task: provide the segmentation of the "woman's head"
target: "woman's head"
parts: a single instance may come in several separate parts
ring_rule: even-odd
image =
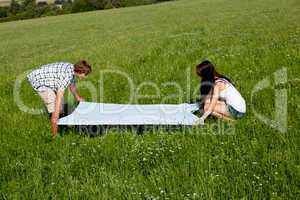
[[[196,71],[197,75],[205,79],[209,79],[214,78],[214,76],[216,72],[214,66],[210,61],[206,60],[204,61],[198,65],[196,67]]]
[[[201,80],[200,93],[202,97],[204,97],[209,94],[209,92],[213,89],[214,85],[216,71],[213,65],[210,61],[205,60],[203,62],[196,66],[196,72],[198,76],[202,78]]]
[[[218,73],[215,69],[214,65],[210,62],[211,61],[206,60],[197,65],[196,68],[196,72],[199,77],[201,77],[201,83],[200,92],[202,97],[204,97],[209,94],[209,92],[213,90],[215,82],[215,81],[217,78],[221,78],[225,79],[230,82],[231,82],[230,79],[229,79],[223,75]]]

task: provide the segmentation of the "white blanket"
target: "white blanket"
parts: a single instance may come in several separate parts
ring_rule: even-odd
[[[100,103],[84,102],[80,102],[80,103],[73,113],[65,117],[59,119],[59,125],[193,125],[197,119],[200,119],[191,112],[198,110],[197,104],[165,104],[147,105],[113,104]]]

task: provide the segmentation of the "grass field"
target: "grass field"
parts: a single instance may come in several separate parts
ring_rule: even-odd
[[[162,4],[51,17],[0,24],[0,58],[1,68],[0,79],[1,109],[0,138],[0,199],[216,199],[300,199],[300,137],[299,133],[300,109],[299,89],[300,65],[300,2],[296,0],[182,0]],[[148,98],[139,99],[133,94],[136,103],[179,103],[187,102],[196,96],[194,92],[200,82],[194,74],[194,66],[204,59],[209,59],[216,64],[218,70],[230,77],[247,101],[247,116],[241,120],[228,124],[211,119],[206,122],[211,129],[201,128],[190,131],[165,131],[149,132],[139,135],[133,132],[120,132],[112,130],[103,136],[90,138],[71,131],[54,140],[51,139],[50,124],[45,114],[34,115],[21,111],[15,102],[13,94],[15,82],[19,75],[42,64],[58,61],[66,61],[75,62],[83,57],[93,65],[93,72],[79,89],[82,95],[89,101],[120,103],[127,103],[130,93],[126,78],[107,73],[99,82],[103,70],[111,70],[126,74],[132,79],[136,87],[147,81],[158,86],[161,94]],[[288,81],[275,88],[286,91],[288,99],[287,104],[288,111],[286,131],[281,132],[258,119],[254,110],[273,119],[276,115],[276,104],[272,87],[261,90],[251,98],[252,91],[260,81],[269,78],[273,86],[274,73],[286,68]],[[21,88],[21,96],[24,104],[32,108],[42,108],[42,102],[26,81]],[[169,95],[176,93],[176,88],[165,83],[174,81],[183,88],[183,95],[165,99]],[[139,91],[141,95],[154,95],[153,87],[148,85]],[[93,85],[96,89],[96,98],[89,93],[84,84]]]

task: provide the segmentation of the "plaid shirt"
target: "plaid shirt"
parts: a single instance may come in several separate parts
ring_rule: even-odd
[[[35,91],[41,91],[45,90],[45,87],[49,88],[55,91],[59,89],[66,89],[71,83],[75,83],[74,70],[74,65],[70,63],[58,62],[56,63],[55,63],[44,65],[28,74],[27,77],[29,81],[33,87]]]

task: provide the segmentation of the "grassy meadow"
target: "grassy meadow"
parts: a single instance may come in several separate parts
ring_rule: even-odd
[[[0,24],[0,93],[1,97],[0,106],[0,199],[267,199],[300,199],[300,137],[299,133],[300,109],[299,89],[300,65],[300,2],[295,0],[179,0],[153,5],[91,12],[5,23]],[[71,130],[55,140],[51,140],[50,125],[46,114],[35,115],[22,111],[14,99],[14,91],[16,79],[27,71],[46,63],[61,61],[75,62],[83,58],[87,60],[93,65],[93,71],[89,78],[78,85],[80,94],[88,101],[112,103],[138,103],[142,104],[167,103],[184,103],[197,96],[199,81],[194,72],[195,65],[208,58],[216,65],[217,70],[231,78],[247,102],[247,115],[242,119],[233,123],[224,123],[210,118],[205,127],[195,129],[167,131],[163,130],[145,132],[141,135],[128,131],[111,130],[102,136],[91,138]],[[286,131],[281,132],[258,119],[255,111],[272,119],[276,116],[275,89],[286,91],[288,112]],[[24,104],[31,108],[39,109],[43,107],[40,99],[28,83],[24,80],[19,94]],[[274,85],[274,73],[286,68],[288,81],[278,86]],[[258,83],[265,79],[270,80],[271,86],[252,94]],[[135,90],[131,91],[126,77],[132,81]],[[180,96],[176,87],[171,82],[180,86],[182,90]],[[93,93],[88,91],[86,84],[95,89]],[[159,89],[159,96],[156,92],[154,85]],[[75,103],[69,98],[69,104]]]

